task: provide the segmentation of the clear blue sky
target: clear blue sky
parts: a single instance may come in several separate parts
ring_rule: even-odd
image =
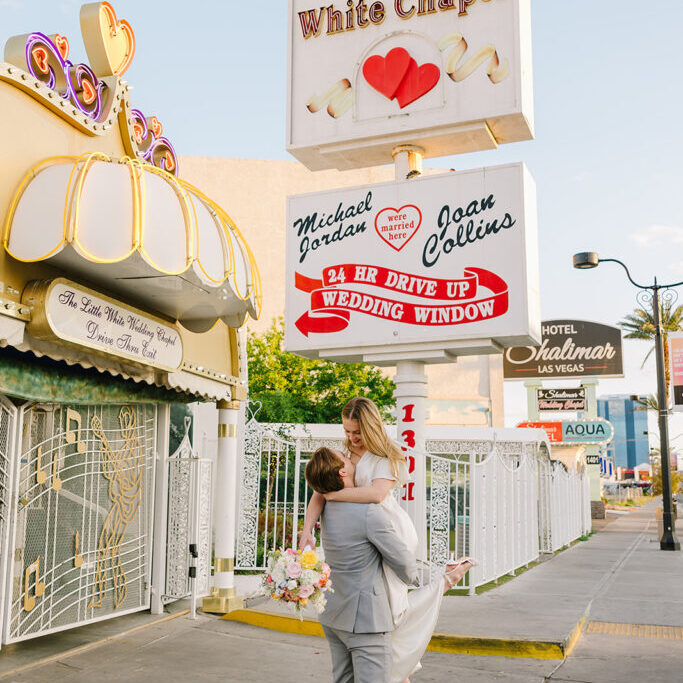
[[[430,160],[428,166],[460,169],[524,160],[535,177],[538,192],[542,318],[576,317],[614,324],[635,306],[635,292],[617,266],[604,265],[593,271],[581,272],[571,269],[571,254],[588,249],[627,261],[636,280],[650,282],[655,274],[663,281],[683,280],[683,176],[679,133],[683,101],[680,71],[680,32],[683,27],[683,1],[665,0],[649,3],[639,0],[532,0],[536,140],[485,153]],[[119,17],[129,20],[137,36],[137,54],[125,78],[134,86],[132,102],[146,113],[158,115],[180,155],[285,159],[286,46],[287,0],[246,1],[112,0]],[[78,20],[80,2],[69,0],[0,0],[0,37],[37,30],[63,33],[70,39],[72,60],[86,60]],[[640,342],[625,342],[627,379],[601,382],[600,393],[643,393],[654,391],[654,362],[639,370],[648,345]],[[525,400],[519,385],[506,383],[506,412],[511,423],[525,415]],[[673,437],[683,430],[683,424],[673,423]]]

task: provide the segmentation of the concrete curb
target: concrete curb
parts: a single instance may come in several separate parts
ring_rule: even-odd
[[[431,651],[444,653],[541,659],[564,659],[569,656],[579,639],[586,622],[585,615],[574,627],[565,640],[551,641],[522,639],[518,640],[510,639],[449,634],[434,634],[427,649]],[[294,616],[281,615],[266,611],[251,608],[232,612],[220,617],[222,619],[282,632],[309,636],[324,637],[323,629],[317,620],[306,617],[300,619]]]

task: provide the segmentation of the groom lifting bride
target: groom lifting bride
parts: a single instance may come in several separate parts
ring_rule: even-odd
[[[334,592],[327,595],[327,604],[320,620],[330,646],[335,683],[400,683],[420,667],[419,661],[429,642],[436,623],[443,593],[457,584],[473,565],[468,558],[447,564],[445,572],[430,584],[408,591],[419,584],[416,558],[417,536],[412,522],[391,493],[392,487],[406,483],[408,476],[402,451],[386,436],[377,407],[369,399],[357,398],[349,402],[342,413],[346,437],[346,453],[328,448],[319,448],[306,466],[306,479],[315,493],[309,505],[301,545],[313,542],[311,529],[317,518],[321,516],[321,538],[334,583]]]

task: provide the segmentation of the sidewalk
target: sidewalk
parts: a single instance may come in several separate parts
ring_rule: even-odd
[[[437,630],[442,636],[434,640],[431,648],[449,653],[428,652],[423,659],[424,670],[413,677],[414,682],[464,680],[468,683],[536,683],[551,682],[614,683],[648,680],[658,683],[678,682],[683,665],[683,592],[683,553],[660,551],[654,523],[654,502],[623,515],[616,516],[598,533],[498,588],[474,597],[446,597]],[[185,680],[274,683],[331,680],[329,656],[325,641],[317,637],[277,632],[203,614],[194,622],[186,616],[187,603],[175,603],[167,615],[135,614],[8,646],[0,651],[0,683],[20,683],[110,681],[138,681],[166,683]],[[544,656],[523,657],[530,644],[553,643],[566,647],[554,660]],[[586,616],[579,644],[572,651],[566,642]],[[284,619],[291,628],[301,623],[298,619]],[[647,623],[674,629],[645,629]],[[678,525],[678,535],[683,538],[683,525]],[[259,614],[246,609],[243,614]]]
[[[613,518],[588,540],[577,544],[499,587],[480,595],[445,598],[430,650],[460,654],[491,655],[545,659],[560,659],[567,656],[590,621],[637,625],[644,624],[683,627],[683,553],[659,551],[655,517],[656,500],[621,515],[609,514]],[[270,601],[251,609],[234,613],[224,618],[292,633],[320,635],[320,629],[314,621],[299,622],[296,618],[282,619],[289,613]],[[683,538],[683,525],[679,519],[678,534]]]

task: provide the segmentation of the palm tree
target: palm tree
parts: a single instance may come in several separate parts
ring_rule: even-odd
[[[658,413],[659,409],[659,403],[656,395],[650,394],[651,395],[636,397],[633,401],[638,404],[635,410],[649,410]]]
[[[673,302],[666,302],[661,305],[661,321],[663,333],[664,361],[665,369],[667,404],[668,406],[670,378],[668,332],[679,331],[683,329],[683,304],[673,308]],[[655,336],[655,327],[652,311],[636,308],[632,314],[627,314],[619,324],[623,330],[627,332],[626,338],[654,340]],[[654,345],[646,355],[640,368],[642,368],[654,350]]]

